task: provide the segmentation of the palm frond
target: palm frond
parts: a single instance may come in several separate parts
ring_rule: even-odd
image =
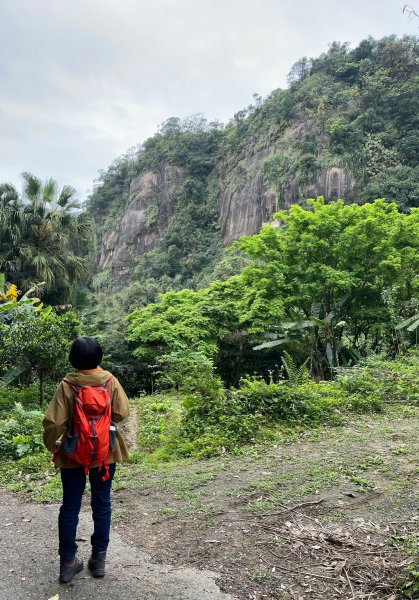
[[[27,199],[32,203],[36,203],[39,199],[42,189],[42,181],[38,178],[32,174],[28,172],[23,172],[22,176],[24,183],[23,188],[23,192]]]
[[[69,185],[65,185],[62,189],[57,202],[60,207],[70,209],[69,200],[73,199],[72,205],[76,208],[79,208],[79,205],[75,199],[77,193],[75,189]]]
[[[53,204],[57,191],[57,183],[53,178],[49,178],[44,184],[42,190],[42,195],[43,201],[49,204]]]
[[[19,194],[16,188],[12,184],[8,183],[0,184],[0,198],[3,205],[9,204],[10,202],[15,201],[19,199]]]
[[[88,276],[88,267],[86,259],[78,255],[81,247],[84,251],[91,246],[94,234],[90,220],[76,212],[79,206],[74,188],[65,185],[60,191],[55,180],[51,178],[44,182],[29,172],[22,173],[23,180],[22,195],[10,184],[0,184],[0,268],[8,276],[13,273],[13,279],[23,291],[40,281],[45,281],[43,295],[52,293],[63,303],[73,295],[74,282],[85,282]]]

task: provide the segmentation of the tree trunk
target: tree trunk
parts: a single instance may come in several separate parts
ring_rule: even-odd
[[[40,406],[42,407],[44,403],[45,388],[45,384],[44,375],[43,371],[39,371],[39,398]]]
[[[331,329],[332,349],[334,364],[335,367],[339,367],[339,359],[337,349],[337,342],[336,337],[332,329]],[[334,374],[332,370],[331,371],[332,379],[334,378]]]

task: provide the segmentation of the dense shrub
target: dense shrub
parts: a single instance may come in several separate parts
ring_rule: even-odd
[[[311,381],[297,385],[290,385],[286,380],[278,383],[267,383],[259,378],[251,380],[243,380],[241,388],[229,392],[246,407],[249,412],[257,412],[263,415],[270,421],[282,421],[290,423],[312,423],[325,422],[334,423],[339,422],[342,414],[349,411],[364,412],[381,409],[381,402],[372,394],[366,397],[359,394],[348,394],[347,390],[337,382],[331,381],[318,383]]]
[[[138,424],[138,436],[137,440],[140,451],[151,452],[155,450],[162,444],[164,440],[178,424],[179,420],[179,403],[175,395],[155,394],[141,398],[139,405]]]
[[[228,450],[233,450],[239,446],[251,442],[257,433],[260,425],[263,420],[263,416],[257,412],[253,414],[247,411],[245,407],[240,401],[221,393],[212,398],[204,397],[199,394],[190,395],[185,397],[183,405],[186,410],[181,422],[178,433],[178,438],[170,440],[171,444],[175,443],[178,453],[183,456],[191,456],[204,457]]]
[[[27,409],[34,409],[39,407],[39,384],[33,383],[25,387],[19,386],[19,387],[10,385],[6,386],[0,384],[0,414],[10,411],[14,404],[18,403]],[[45,396],[47,401],[50,400],[55,392],[56,384],[50,382],[45,384]]]
[[[370,356],[363,365],[340,371],[337,379],[339,386],[350,395],[362,398],[374,398],[376,402],[383,404],[388,403],[404,403],[419,405],[419,353],[418,348],[414,348],[404,355],[399,355],[395,361],[388,360],[381,356]]]
[[[192,457],[201,458],[232,450],[253,440],[263,419],[263,415],[247,413],[245,406],[227,396],[221,391],[212,397],[203,395],[197,392],[188,394],[156,394],[141,398],[138,441],[141,452],[153,452],[153,458],[169,460],[175,457]]]
[[[153,452],[158,459],[168,459],[178,456],[206,457],[227,451],[235,451],[241,446],[255,441],[266,427],[271,428],[279,425],[296,426],[308,426],[320,424],[338,425],[351,413],[381,412],[388,403],[419,404],[419,352],[414,350],[394,361],[388,361],[379,356],[370,358],[363,366],[341,370],[336,380],[319,382],[309,381],[295,383],[285,380],[267,382],[261,378],[251,377],[242,380],[238,388],[210,393],[156,394],[142,399],[140,431],[141,450]]]
[[[22,405],[17,403],[5,419],[0,420],[0,457],[17,459],[29,454],[35,454],[44,450],[42,438],[42,425],[43,413],[35,410],[28,411],[23,408]]]

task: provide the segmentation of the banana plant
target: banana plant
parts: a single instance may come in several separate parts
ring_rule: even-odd
[[[285,322],[262,334],[262,338],[270,340],[253,347],[253,350],[260,350],[282,345],[292,345],[293,342],[300,342],[301,340],[308,331],[314,327],[314,323],[309,320],[299,320],[294,322]],[[279,331],[274,331],[275,328]]]
[[[333,369],[340,366],[339,354],[342,349],[341,339],[343,331],[346,325],[346,321],[342,318],[345,309],[350,298],[350,294],[347,293],[335,301],[328,312],[318,303],[313,303],[312,308],[312,314],[309,319],[318,327],[317,338],[317,346],[322,345],[318,343],[323,341],[325,357],[331,374]],[[323,318],[319,318],[323,308],[325,314]]]
[[[35,292],[35,288],[32,288],[18,299],[19,293],[16,285],[12,284],[6,289],[5,277],[3,273],[0,273],[0,323],[6,324],[16,316],[22,313],[22,309],[34,311],[44,315],[50,314],[52,307],[47,305],[44,309],[44,304],[36,297],[31,297],[31,294]]]
[[[418,344],[419,322],[419,313],[418,313],[406,319],[395,327],[396,331],[404,330],[410,333],[415,333],[415,343]]]
[[[296,343],[300,345],[304,343],[309,350],[310,374],[316,377],[324,378],[326,374],[333,376],[335,369],[340,366],[349,366],[359,361],[362,357],[359,351],[354,347],[349,347],[342,340],[344,331],[347,324],[344,319],[345,311],[350,301],[350,294],[347,293],[333,303],[328,312],[320,303],[314,302],[311,307],[311,314],[306,318],[301,318],[302,311],[295,309],[294,314],[298,320],[282,323],[269,331],[265,332],[261,337],[267,340],[253,347],[254,350],[261,350],[281,346],[289,347]]]
[[[29,297],[35,291],[33,287],[19,299],[19,292],[16,285],[12,284],[6,289],[5,277],[3,273],[0,273],[0,325],[6,326],[12,322],[18,316],[22,316],[25,311],[33,311],[38,313],[42,316],[46,316],[51,312],[52,306],[45,307],[38,297]],[[0,379],[1,385],[7,385],[11,383],[26,370],[21,367],[17,366],[9,369]]]

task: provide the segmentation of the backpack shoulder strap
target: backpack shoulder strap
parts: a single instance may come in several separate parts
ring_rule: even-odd
[[[102,387],[106,389],[108,385],[114,377],[112,374],[108,379],[102,386]]]
[[[70,387],[78,394],[81,390],[82,388],[80,386],[76,386],[68,381],[69,380],[64,379],[63,381]]]

